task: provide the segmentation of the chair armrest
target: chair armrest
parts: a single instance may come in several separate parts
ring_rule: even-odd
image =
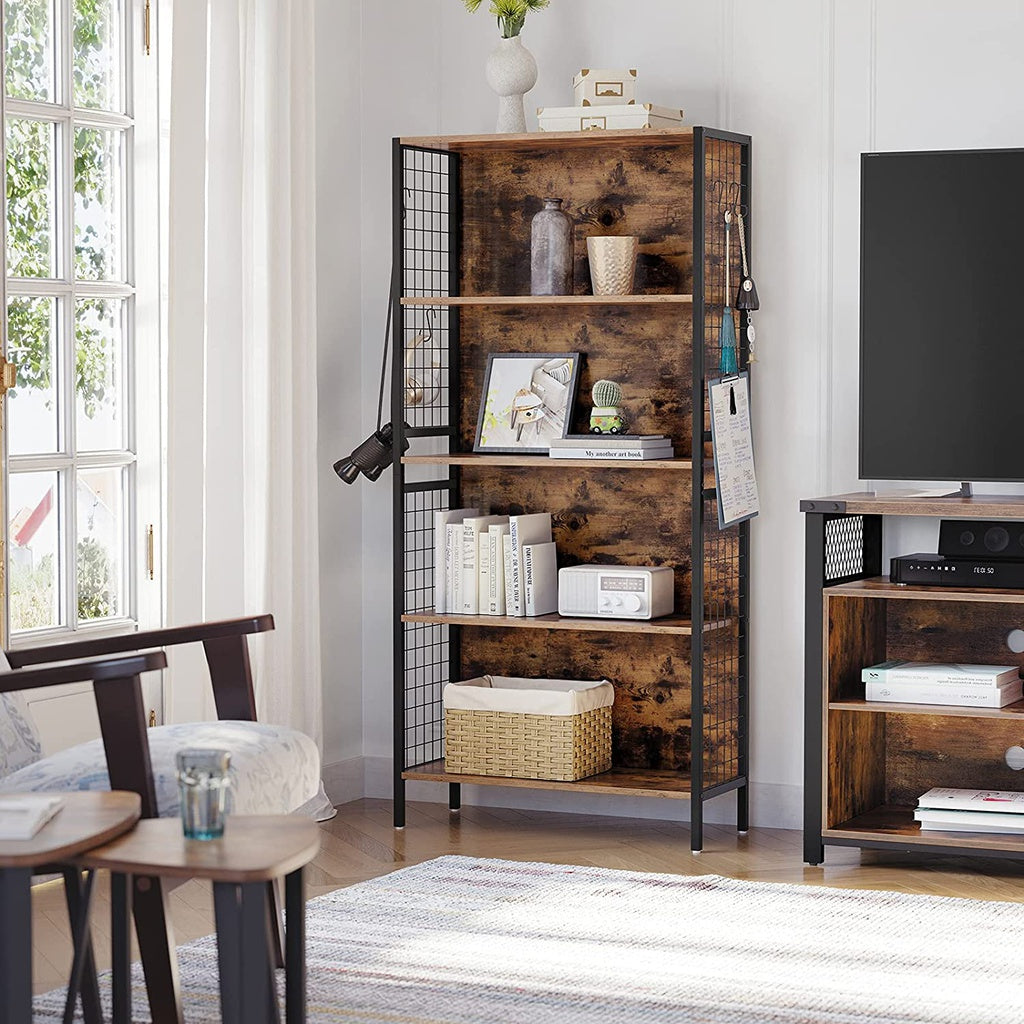
[[[243,618],[94,638],[32,648],[20,648],[6,652],[10,663],[15,668],[77,658],[93,658],[105,655],[198,642],[221,640],[272,630],[274,626],[273,617],[270,613]]]
[[[152,651],[127,657],[57,662],[38,668],[16,668],[9,671],[0,671],[0,693],[89,681],[95,682],[111,679],[123,679],[166,667],[166,655],[161,651]]]

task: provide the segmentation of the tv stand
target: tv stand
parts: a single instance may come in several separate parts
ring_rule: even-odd
[[[962,482],[958,491],[952,492],[947,496],[952,497],[972,498],[974,496],[971,482]]]

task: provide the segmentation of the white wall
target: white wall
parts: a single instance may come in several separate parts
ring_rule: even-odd
[[[755,824],[798,825],[802,761],[802,598],[803,542],[799,498],[857,487],[856,448],[858,174],[861,150],[1024,145],[1024,90],[1020,89],[1019,41],[1024,24],[1024,0],[994,0],[982,6],[949,0],[772,0],[645,0],[625,13],[614,0],[554,0],[550,9],[530,16],[522,39],[538,58],[540,77],[526,107],[570,102],[572,72],[582,66],[637,66],[642,100],[685,107],[688,122],[747,132],[754,136],[754,272],[763,306],[758,315],[755,428],[763,513],[753,526],[752,679],[752,808]],[[361,275],[363,417],[360,429],[340,435],[337,422],[321,423],[330,452],[355,443],[372,426],[390,257],[390,140],[392,135],[489,131],[496,102],[483,83],[482,64],[497,35],[485,13],[469,16],[457,0],[361,0],[360,93],[361,249],[346,265]],[[361,595],[339,589],[336,563],[324,561],[324,634],[362,612],[362,722],[368,793],[387,796],[390,747],[390,487],[362,484],[362,533],[346,537],[353,566],[363,548]],[[329,137],[344,123],[346,139],[358,109],[350,105],[352,68],[336,60],[320,70],[319,120]],[[580,802],[558,794],[540,794],[535,802],[568,809],[663,813],[661,802]],[[321,204],[329,221],[337,201],[351,202],[355,180],[324,167]],[[358,314],[339,296],[333,312],[321,311],[322,347]],[[522,795],[493,789],[480,798],[526,804]],[[322,505],[333,512],[357,496],[328,494]],[[409,794],[443,799],[442,786]],[[333,53],[341,41],[320,39],[321,50]],[[320,274],[337,272],[338,259]]]

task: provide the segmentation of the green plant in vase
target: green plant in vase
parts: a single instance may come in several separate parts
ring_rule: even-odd
[[[491,0],[488,10],[496,19],[501,32],[500,44],[489,56],[486,66],[486,78],[489,85],[499,98],[499,108],[496,129],[497,133],[523,133],[527,131],[523,98],[536,83],[538,71],[534,56],[523,46],[520,36],[528,13],[548,7],[551,0]],[[463,0],[468,12],[477,12],[483,0]]]

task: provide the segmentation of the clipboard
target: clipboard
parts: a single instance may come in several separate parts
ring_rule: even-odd
[[[749,374],[745,372],[707,381],[717,498],[719,529],[748,520],[758,515],[760,509],[755,470],[750,415],[749,388]]]

